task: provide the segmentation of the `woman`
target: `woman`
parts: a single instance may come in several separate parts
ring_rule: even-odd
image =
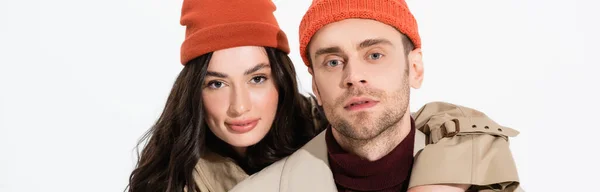
[[[182,46],[181,55],[182,62],[185,66],[176,80],[169,96],[162,115],[141,141],[148,140],[135,169],[130,176],[129,191],[226,191],[251,174],[292,153],[323,129],[313,117],[314,102],[299,94],[293,64],[288,56],[289,50],[287,39],[284,33],[280,30],[273,14],[275,7],[271,0],[242,1],[186,0],[183,5],[181,23],[186,26],[186,38]]]

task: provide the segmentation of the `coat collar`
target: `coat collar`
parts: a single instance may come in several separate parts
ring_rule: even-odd
[[[327,130],[323,131],[310,141],[302,148],[311,154],[316,159],[325,163],[329,168],[327,149],[326,139],[325,135]],[[426,138],[425,134],[416,127],[414,149],[413,156],[416,156],[419,151],[425,147],[426,143]]]
[[[197,184],[201,190],[212,192],[219,191],[227,191],[229,190],[238,183],[248,177],[248,173],[247,175],[240,166],[238,166],[234,160],[230,158],[224,157],[212,152],[208,152],[202,157],[201,157],[195,167],[195,173],[194,178]]]

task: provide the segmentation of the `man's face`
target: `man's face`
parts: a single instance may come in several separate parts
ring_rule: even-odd
[[[402,34],[392,27],[377,21],[365,19],[347,19],[326,25],[314,35],[308,48],[309,55],[312,65],[311,73],[313,77],[313,90],[319,102],[323,106],[327,119],[338,132],[346,137],[359,140],[366,140],[376,137],[385,130],[399,122],[406,113],[408,108],[410,89],[409,85],[418,88],[422,80],[422,66],[420,49],[412,50],[407,58],[404,50]]]

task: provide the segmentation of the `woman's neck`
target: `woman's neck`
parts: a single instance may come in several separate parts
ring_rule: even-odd
[[[239,157],[240,157],[244,158],[246,155],[246,151],[247,147],[233,147],[233,149]]]

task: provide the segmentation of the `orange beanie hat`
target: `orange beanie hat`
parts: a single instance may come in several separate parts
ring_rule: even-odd
[[[240,46],[263,46],[277,48],[286,53],[289,53],[289,47],[286,35],[279,27],[276,19],[272,13],[277,9],[271,0],[184,0],[182,9],[181,24],[186,27],[185,39],[181,47],[181,62],[184,65],[191,60],[204,54],[222,49],[230,48]]]
[[[314,0],[302,20],[299,28],[300,44],[300,53],[306,66],[310,65],[308,58],[307,47],[312,37],[319,29],[328,24],[346,19],[354,18],[371,19],[381,22],[394,27],[407,36],[412,42],[416,48],[421,48],[421,42],[416,21],[404,0]],[[365,29],[356,29],[360,31]]]

